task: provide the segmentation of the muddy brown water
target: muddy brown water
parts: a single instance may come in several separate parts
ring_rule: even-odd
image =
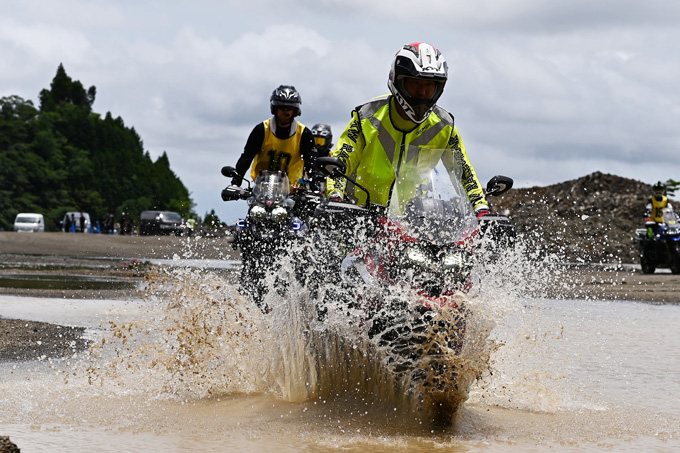
[[[297,322],[302,319],[290,303],[306,298],[303,290],[296,291],[293,299],[280,298],[277,308],[288,313],[278,323],[260,314],[238,292],[233,278],[218,269],[182,266],[181,261],[156,269],[140,293],[118,298],[90,298],[36,297],[0,292],[0,315],[83,327],[93,346],[58,359],[45,357],[40,360],[0,363],[0,435],[8,435],[24,451],[441,451],[677,451],[680,447],[680,412],[676,396],[680,390],[680,335],[680,305],[584,297],[525,297],[510,286],[482,291],[471,303],[475,312],[494,323],[489,339],[498,346],[491,357],[490,370],[472,385],[469,397],[448,429],[430,427],[416,414],[392,402],[373,398],[370,392],[334,391],[309,396],[306,385],[315,377],[308,364],[315,359]],[[595,286],[611,290],[631,284],[629,272],[606,272],[597,283],[593,278],[563,285],[570,295]],[[338,369],[348,367],[347,355],[328,356],[325,364]],[[350,388],[375,390],[382,382],[350,384]],[[516,277],[499,285],[522,285]],[[526,276],[525,285],[536,284],[537,278]]]

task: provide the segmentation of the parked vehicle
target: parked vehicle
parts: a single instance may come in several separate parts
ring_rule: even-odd
[[[19,213],[16,217],[14,224],[14,232],[44,232],[45,226],[44,218],[42,214],[34,213]]]
[[[183,235],[186,229],[186,226],[180,214],[172,211],[143,211],[140,215],[140,220],[139,235],[151,235],[174,234],[178,236]]]
[[[91,221],[89,213],[80,211],[68,211],[64,216],[63,220],[60,222],[62,227],[62,231],[67,232],[90,232],[91,226]]]

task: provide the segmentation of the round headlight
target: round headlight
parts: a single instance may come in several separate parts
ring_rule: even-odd
[[[285,208],[281,207],[277,207],[272,210],[271,215],[271,219],[277,222],[281,222],[286,220],[288,217],[288,212]]]
[[[252,207],[248,215],[254,221],[261,221],[265,219],[266,219],[266,211],[264,207],[260,206],[256,206]]]
[[[407,249],[407,254],[408,259],[417,264],[422,265],[427,264],[429,260],[428,256],[424,252],[424,251],[418,248],[411,247]]]
[[[443,266],[447,268],[454,267],[459,267],[463,265],[464,261],[462,253],[451,253],[447,254],[443,257],[442,262]]]

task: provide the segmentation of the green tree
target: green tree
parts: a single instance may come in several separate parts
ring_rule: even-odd
[[[208,227],[212,228],[216,228],[224,225],[216,214],[214,209],[213,209],[209,212],[211,213],[206,213],[203,220],[203,224]]]
[[[56,229],[65,210],[81,210],[89,212],[94,222],[109,213],[128,214],[137,217],[142,210],[152,209],[177,211],[187,216],[194,207],[188,190],[171,169],[169,159],[165,152],[154,162],[144,149],[142,140],[134,128],[127,127],[121,117],[114,118],[109,111],[103,117],[92,110],[97,89],[93,86],[86,90],[80,81],[70,79],[61,63],[49,88],[40,92],[40,108],[36,109],[32,103],[17,96],[0,98],[0,229],[11,229],[14,218],[20,211],[36,211],[45,214],[47,230]]]
[[[73,80],[67,75],[62,63],[60,64],[56,74],[50,86],[50,90],[45,89],[40,92],[40,111],[53,111],[68,104],[71,104],[90,113],[96,94],[96,89],[93,85],[86,92],[81,82]]]

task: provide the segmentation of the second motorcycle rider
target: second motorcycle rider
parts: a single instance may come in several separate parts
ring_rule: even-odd
[[[254,181],[261,170],[284,171],[288,176],[291,192],[305,172],[310,173],[315,156],[314,139],[312,133],[306,126],[295,119],[301,115],[301,98],[294,86],[282,85],[274,90],[270,98],[270,106],[273,117],[266,120],[256,125],[249,135],[243,152],[236,164],[235,168],[240,176],[232,179],[231,184],[240,186],[243,177],[252,163],[251,177]]]

